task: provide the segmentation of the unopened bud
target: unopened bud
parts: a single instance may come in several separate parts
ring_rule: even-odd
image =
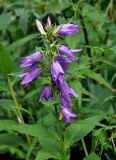
[[[51,20],[49,16],[47,19],[46,27],[51,27]]]
[[[40,21],[36,19],[36,23],[37,27],[41,34],[46,35],[46,34],[42,25]]]

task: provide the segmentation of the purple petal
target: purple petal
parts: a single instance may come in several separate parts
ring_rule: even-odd
[[[24,57],[35,61],[41,60],[43,57],[43,56],[41,52],[38,52],[34,53],[26,57]]]
[[[64,76],[64,72],[59,62],[58,61],[54,61],[51,65],[51,74],[54,82],[57,82],[59,75],[60,75]]]
[[[43,58],[43,57],[42,53],[38,52],[34,53],[32,55],[22,58],[20,67],[26,67],[30,68],[37,64],[37,62]]]
[[[51,100],[53,96],[53,93],[51,87],[47,84],[46,83],[43,87],[42,92],[40,98],[40,102],[44,97],[47,101],[50,97]]]
[[[64,96],[68,99],[70,99],[70,96],[74,97],[78,97],[78,96],[73,89],[69,87],[68,83],[64,80],[59,86],[61,92],[63,96]]]
[[[25,76],[24,76],[22,81],[21,84],[26,85],[27,85],[34,80],[41,74],[41,70],[37,67],[34,67],[33,69],[28,72],[27,71]]]
[[[27,72],[20,74],[17,75],[21,78],[24,78],[22,77],[26,76]]]
[[[62,54],[66,54],[71,56],[75,53],[81,51],[81,49],[72,49],[63,45],[59,47],[58,46],[59,53]]]
[[[68,63],[76,62],[78,60],[76,56],[74,55],[72,56],[70,56],[66,57],[65,61]]]
[[[67,47],[63,45],[58,48],[60,54],[68,55],[69,56],[65,58],[65,63],[68,62],[66,63],[74,62],[78,60],[76,56],[75,57],[75,52],[78,52],[82,50],[80,49],[72,49]]]
[[[75,91],[71,88],[70,89],[70,94],[69,92],[70,96],[72,96],[78,98],[79,97]]]
[[[64,95],[63,94],[60,98],[60,103],[61,101],[62,106],[67,106],[67,108],[70,108],[70,97],[69,99]]]
[[[21,68],[25,67],[29,67],[29,68],[37,64],[37,62],[33,61],[32,60],[27,58],[23,58],[21,61],[21,65],[20,66]]]
[[[72,113],[71,109],[67,108],[68,107],[63,107],[61,110],[61,112],[66,122],[67,123],[71,123],[76,116],[77,118],[77,115],[73,113]]]
[[[67,82],[64,80],[62,84],[59,85],[61,86],[59,86],[62,93],[63,94],[65,95],[66,94],[70,92],[70,88]]]
[[[68,68],[68,65],[64,57],[62,56],[57,56],[56,59],[60,64],[64,70],[65,69]]]
[[[63,83],[64,79],[64,74],[63,73],[59,73],[57,80],[58,81],[55,81],[56,84],[59,88],[59,85]]]
[[[62,26],[57,33],[59,35],[64,35],[62,36],[68,35],[72,35],[76,33],[80,32],[80,30],[78,26],[74,24],[68,23],[70,24],[63,24]]]

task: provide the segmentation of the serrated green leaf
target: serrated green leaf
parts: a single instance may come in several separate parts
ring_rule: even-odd
[[[68,127],[67,128],[64,133],[64,140],[65,148],[67,149],[73,144],[77,141],[81,139],[85,136],[90,132],[91,132],[97,123],[102,119],[103,119],[103,115],[101,116],[95,116],[90,118],[84,119],[86,120],[81,120],[76,123],[72,124]]]
[[[13,130],[18,132],[24,134],[36,137],[38,138],[41,146],[44,150],[50,154],[50,157],[57,157],[57,159],[62,159],[63,155],[62,150],[62,148],[59,137],[54,127],[49,126],[49,129],[46,125],[42,126],[39,124],[30,125],[26,124],[16,124],[12,121],[4,120],[0,120],[0,131],[7,130]],[[38,155],[41,157],[41,154]]]
[[[10,130],[8,129],[16,131],[20,133],[25,134],[32,136],[37,137],[40,139],[49,138],[59,139],[59,135],[58,137],[57,133],[53,127],[51,125],[49,128],[46,126],[44,126],[40,124],[34,124],[30,125],[26,124],[18,124],[14,121],[8,120],[0,120],[0,131],[5,130]],[[47,138],[46,136],[47,134]]]
[[[82,88],[83,94],[84,94],[92,98],[93,98],[100,103],[100,100],[94,95],[88,91],[84,88]]]
[[[17,124],[15,121],[11,120],[0,120],[0,131],[7,130],[13,126],[13,125]]]
[[[55,156],[60,157],[60,160],[63,156],[63,153],[62,146],[59,138],[59,140],[56,140],[52,138],[53,139],[45,138],[44,139],[40,139],[39,141],[41,146],[42,146],[42,149],[45,149],[43,150],[51,154],[52,155],[57,155]]]
[[[22,137],[20,137],[17,135],[13,134],[3,133],[4,134],[0,134],[0,145],[8,145],[15,146],[19,146],[19,144],[21,144],[23,142],[21,138]]]
[[[10,50],[12,50],[16,48],[21,46],[22,45],[23,45],[29,41],[37,37],[38,35],[38,33],[34,33],[36,34],[31,34],[27,36],[16,41],[11,44],[8,48]]]
[[[87,71],[82,71],[82,75],[83,74],[88,77],[95,80],[102,85],[103,85],[111,89],[112,89],[111,85],[103,78],[101,74],[95,73],[94,71],[90,70],[85,70]]]

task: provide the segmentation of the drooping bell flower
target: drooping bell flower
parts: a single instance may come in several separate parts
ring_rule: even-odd
[[[72,35],[76,33],[80,32],[80,30],[78,26],[72,23],[67,23],[69,24],[63,24],[59,29],[57,32],[58,35],[66,36],[67,35]]]
[[[78,98],[78,96],[72,88],[70,88],[70,87],[66,81],[64,80],[59,86],[61,93],[64,97],[71,98],[69,97],[74,97]]]
[[[61,95],[60,100],[60,104],[61,102],[62,106],[67,106],[69,109],[70,105],[71,102],[69,97],[68,99],[65,95]]]
[[[78,59],[74,54],[73,56],[69,56],[65,58],[65,61],[68,63],[70,63],[78,61]]]
[[[76,116],[77,118],[77,115],[73,113],[72,112],[70,108],[64,107],[61,109],[61,112],[66,123],[71,123]]]
[[[58,49],[59,53],[61,54],[65,54],[71,56],[75,54],[77,52],[81,51],[83,49],[72,49],[66,46],[62,45],[63,46],[59,46]]]
[[[53,82],[57,83],[61,78],[64,79],[64,72],[59,62],[58,61],[54,61],[51,65],[51,73]],[[60,79],[59,80],[59,78],[60,78]]]
[[[70,63],[70,62],[74,62],[78,60],[75,54],[77,52],[81,51],[81,49],[72,49],[63,45],[59,47],[58,46],[58,50],[61,55],[65,55],[66,56],[67,55],[66,59],[65,57],[65,62]]]
[[[47,84],[46,83],[43,87],[40,97],[40,101],[44,98],[46,100],[54,98],[53,97],[53,93],[51,87]]]
[[[43,56],[41,52],[38,52],[34,53],[21,59],[21,63],[20,67],[23,67],[21,68],[25,67],[30,68],[37,64],[37,62],[43,58]]]
[[[31,71],[25,72],[24,73],[19,75],[19,77],[22,77],[23,78],[21,84],[26,85],[26,86],[31,82],[37,78],[41,73],[41,72],[40,68],[39,68],[35,66],[35,67],[30,70]]]
[[[60,55],[56,57],[55,60],[58,61],[63,69],[67,69],[68,68],[68,64],[66,58],[62,56],[60,56]]]

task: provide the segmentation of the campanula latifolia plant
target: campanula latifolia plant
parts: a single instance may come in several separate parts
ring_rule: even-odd
[[[116,88],[116,29],[116,0],[40,0],[0,0],[0,160],[51,160],[116,160],[116,143],[116,98],[115,94]]]
[[[20,67],[25,69],[23,73],[19,75],[22,79],[22,80],[21,84],[25,86],[29,85],[30,83],[41,76],[44,76],[52,80],[47,84],[44,84],[39,100],[41,101],[44,99],[46,100],[53,99],[55,95],[54,92],[58,92],[55,90],[58,90],[59,94],[59,101],[61,105],[60,111],[65,121],[65,122],[69,123],[73,121],[73,119],[77,117],[78,115],[73,113],[71,107],[71,97],[73,97],[78,98],[78,94],[71,88],[65,79],[65,77],[69,74],[68,72],[68,68],[70,64],[70,63],[74,63],[78,60],[76,54],[76,53],[81,51],[81,49],[72,49],[64,45],[62,45],[61,40],[57,39],[61,36],[69,36],[75,34],[76,34],[80,31],[79,27],[75,24],[71,23],[63,24],[59,26],[56,28],[51,25],[51,21],[49,17],[46,25],[44,29],[40,21],[36,19],[36,24],[38,29],[42,35],[43,40],[45,45],[46,43],[45,50],[41,50],[41,52],[37,52],[25,57],[21,59],[21,63]]]

